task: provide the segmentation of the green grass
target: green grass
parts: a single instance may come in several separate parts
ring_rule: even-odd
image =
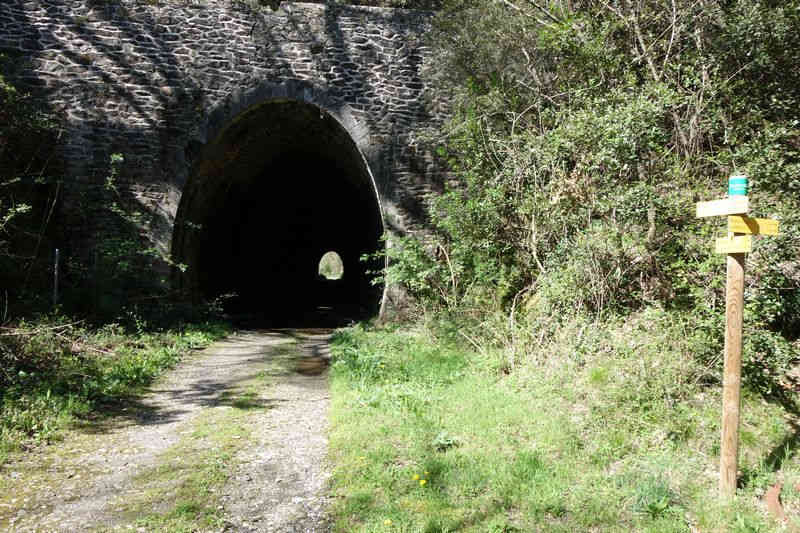
[[[180,328],[154,332],[131,332],[113,323],[92,329],[56,316],[3,329],[0,339],[0,386],[0,463],[4,462],[8,454],[34,444],[51,442],[59,439],[61,430],[71,425],[94,419],[113,410],[121,401],[134,395],[166,370],[172,367],[188,352],[205,346],[230,332],[226,325],[208,323],[187,325]]]
[[[719,504],[717,490],[720,389],[706,378],[709,372],[693,358],[680,318],[659,310],[648,310],[624,322],[589,323],[578,320],[565,322],[545,341],[508,368],[508,354],[501,348],[486,348],[480,353],[437,337],[424,328],[368,331],[358,327],[340,332],[334,341],[332,429],[330,447],[333,464],[334,515],[337,531],[689,531],[692,526],[704,531],[769,531],[776,527],[758,500],[773,482],[796,483],[800,475],[800,462],[794,457],[798,441],[789,422],[794,412],[747,391],[743,403],[741,468],[744,482],[734,506]],[[784,490],[784,504],[790,512],[800,506],[797,489]],[[782,458],[777,468],[774,459],[776,450]]]

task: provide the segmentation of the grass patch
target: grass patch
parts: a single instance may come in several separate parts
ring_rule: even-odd
[[[688,531],[692,526],[704,531],[766,531],[775,527],[759,500],[768,486],[778,480],[793,484],[800,474],[793,408],[748,391],[743,401],[741,459],[743,484],[735,506],[720,505],[717,494],[720,388],[693,356],[680,317],[652,308],[624,321],[588,322],[577,319],[564,322],[535,349],[520,357],[509,371],[508,354],[502,349],[484,348],[480,353],[432,334],[424,328],[370,331],[359,327],[341,331],[333,341],[331,454],[333,463],[334,515],[338,531]],[[783,494],[787,510],[800,503],[792,488]]]
[[[90,328],[55,316],[2,329],[0,339],[0,454],[0,463],[4,462],[8,454],[33,444],[51,442],[59,438],[60,431],[72,424],[101,415],[114,405],[138,392],[167,369],[173,367],[189,350],[201,348],[229,333],[230,329],[220,324],[194,324],[158,332],[131,332],[114,323],[97,328]]]

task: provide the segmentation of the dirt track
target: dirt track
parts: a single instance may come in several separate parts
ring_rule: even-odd
[[[7,495],[0,504],[0,529],[23,531],[167,530],[170,522],[162,517],[175,515],[176,495],[197,484],[208,497],[199,504],[209,531],[325,532],[329,529],[325,515],[327,475],[325,465],[329,400],[327,379],[328,331],[323,330],[243,331],[215,344],[188,359],[152,387],[150,393],[109,420],[70,433],[64,441],[28,455],[23,462],[6,465],[3,483]],[[192,479],[192,472],[222,472],[206,480]],[[209,469],[210,459],[223,465],[217,470]]]

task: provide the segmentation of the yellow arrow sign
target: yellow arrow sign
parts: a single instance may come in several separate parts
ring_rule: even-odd
[[[696,218],[715,216],[742,214],[747,214],[749,207],[748,197],[744,196],[735,196],[727,198],[713,201],[699,202],[696,205]]]
[[[727,254],[734,253],[746,253],[751,251],[752,247],[752,235],[738,235],[736,236],[724,237],[716,239],[715,252]]]
[[[734,233],[739,233],[757,235],[778,235],[778,230],[779,220],[754,218],[745,216],[728,216],[728,231]]]

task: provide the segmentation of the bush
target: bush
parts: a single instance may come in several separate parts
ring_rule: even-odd
[[[725,270],[724,257],[713,254],[713,238],[724,231],[722,221],[694,219],[694,202],[723,195],[728,174],[742,171],[750,176],[753,214],[781,219],[781,237],[756,239],[754,251],[748,256],[745,321],[748,327],[745,369],[749,383],[764,391],[780,387],[776,377],[796,361],[800,311],[799,211],[800,139],[800,72],[791,67],[798,59],[800,3],[708,2],[698,5],[645,2],[608,5],[591,1],[543,4],[448,0],[436,18],[431,39],[439,67],[431,80],[453,97],[453,120],[433,139],[452,172],[445,194],[430,199],[428,231],[418,238],[404,237],[390,248],[386,282],[404,284],[425,310],[442,311],[467,323],[474,344],[499,342],[511,345],[532,340],[521,324],[549,324],[574,314],[591,316],[630,315],[649,305],[665,310],[694,325],[687,333],[698,361],[714,369],[720,362]]]

